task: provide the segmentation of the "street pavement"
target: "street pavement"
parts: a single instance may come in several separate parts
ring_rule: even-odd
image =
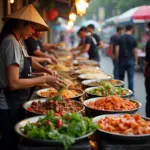
[[[146,96],[144,83],[144,79],[143,72],[139,70],[136,70],[135,73],[134,82],[135,98],[142,103],[142,107],[139,111],[140,114],[144,116],[145,116],[145,108]],[[102,70],[106,71],[105,72],[109,74],[113,74],[113,64],[111,58],[107,56],[101,54],[101,59],[100,63]],[[125,85],[126,89],[128,87],[127,76],[126,74],[125,81]]]

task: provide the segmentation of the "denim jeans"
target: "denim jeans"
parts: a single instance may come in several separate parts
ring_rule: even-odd
[[[128,88],[133,91],[134,91],[134,60],[129,59],[126,59],[119,61],[119,79],[124,81],[125,73],[127,70],[128,80]]]
[[[119,79],[119,69],[118,65],[115,60],[113,60],[114,68],[114,73],[113,71],[114,76],[114,79]]]

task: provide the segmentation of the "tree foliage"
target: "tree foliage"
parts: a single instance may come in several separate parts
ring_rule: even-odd
[[[100,7],[101,7],[105,8],[105,12],[106,18],[112,17],[116,15],[118,15],[128,10],[129,9],[142,5],[150,5],[150,0],[126,0],[128,1],[122,0],[91,0],[90,5],[87,11],[87,14],[85,15],[86,19],[91,19],[94,13],[98,19],[98,11]]]

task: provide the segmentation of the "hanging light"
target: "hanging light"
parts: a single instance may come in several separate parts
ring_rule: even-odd
[[[69,18],[71,21],[75,21],[76,19],[76,14],[74,13],[70,13]]]
[[[14,2],[14,0],[10,0],[10,3],[13,4]]]
[[[68,22],[68,26],[71,27],[74,25],[74,22],[70,20]]]
[[[67,30],[68,30],[72,29],[74,22],[70,20],[69,19],[67,26]]]
[[[87,1],[85,5],[86,7],[87,9],[89,7],[89,3]]]
[[[88,3],[87,0],[76,0],[75,3],[77,11],[77,14],[81,15],[81,16],[85,14],[86,12],[86,8],[88,7]]]

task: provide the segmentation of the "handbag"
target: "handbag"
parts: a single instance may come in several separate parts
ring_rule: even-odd
[[[150,78],[150,63],[148,63],[145,68],[144,74],[145,78]]]

